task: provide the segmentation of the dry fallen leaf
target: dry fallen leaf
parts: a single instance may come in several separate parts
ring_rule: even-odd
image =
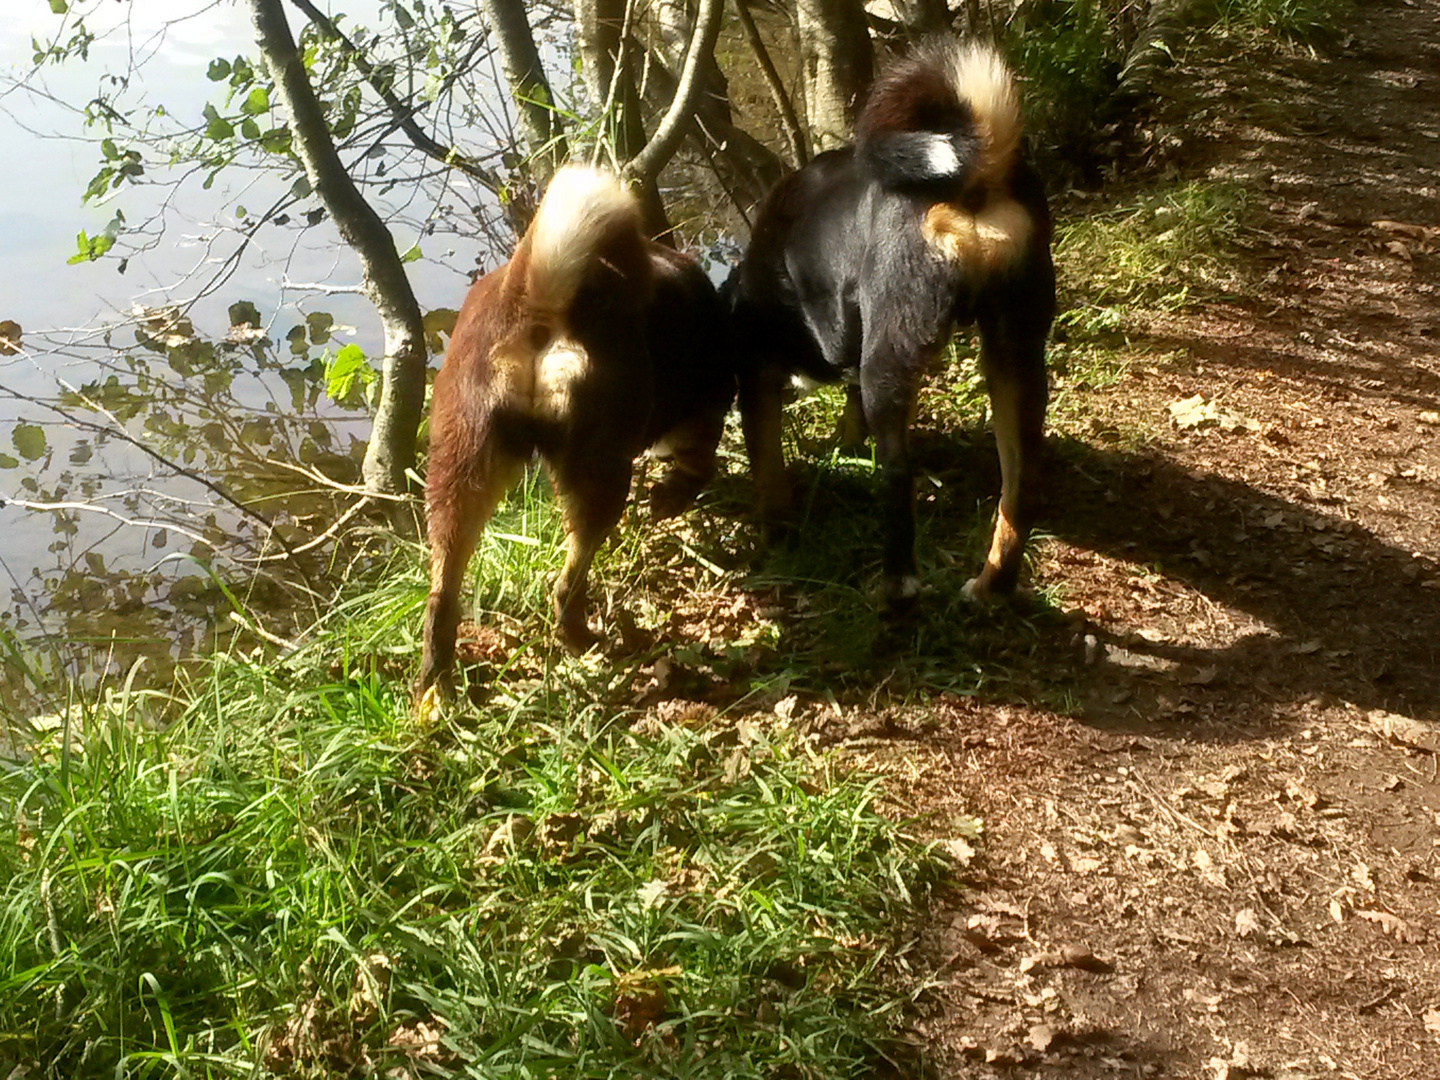
[[[1037,1052],[1044,1053],[1056,1039],[1056,1031],[1052,1026],[1045,1024],[1037,1024],[1030,1028],[1026,1039]]]
[[[1425,1028],[1427,1031],[1440,1036],[1440,1009],[1430,1009],[1424,1015],[1423,1020]]]
[[[1370,722],[1376,733],[1396,744],[1431,753],[1440,751],[1440,732],[1430,725],[1405,716],[1380,710],[1374,710],[1369,715]]]
[[[1368,909],[1356,910],[1356,915],[1360,918],[1377,924],[1386,935],[1401,943],[1410,944],[1422,943],[1427,938],[1424,929],[1414,925],[1399,917],[1383,911]]]
[[[965,867],[969,866],[976,853],[972,845],[963,838],[958,837],[939,841],[936,845],[940,852],[950,860],[953,866],[960,867]]]
[[[1253,908],[1244,908],[1235,914],[1235,930],[1238,937],[1243,938],[1260,935],[1261,929],[1256,912]]]

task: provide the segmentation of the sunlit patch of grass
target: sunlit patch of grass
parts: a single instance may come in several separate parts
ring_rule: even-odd
[[[1233,288],[1240,279],[1227,254],[1239,230],[1246,197],[1239,186],[1215,182],[1195,182],[1146,196],[1112,210],[1089,214],[1058,229],[1054,249],[1062,301],[1057,323],[1056,340],[1117,341],[1145,314],[1180,310]]]
[[[840,770],[769,712],[759,721],[702,708],[643,715],[597,693],[612,684],[581,660],[549,679],[508,678],[485,707],[460,706],[421,726],[411,716],[404,680],[387,673],[394,659],[412,658],[424,583],[417,569],[345,603],[285,656],[219,655],[167,704],[174,720],[157,724],[154,699],[122,689],[73,709],[0,767],[0,1065],[35,1067],[34,1076],[254,1075],[254,1069],[312,1077],[394,1069],[521,1077],[868,1075],[894,1035],[903,999],[885,976],[897,929],[938,864],[874,810],[875,782]]]
[[[1349,0],[1206,0],[1197,8],[1196,16],[1223,28],[1237,26],[1251,28],[1299,42],[1315,42],[1334,34],[1343,27],[1345,18],[1355,7]]]

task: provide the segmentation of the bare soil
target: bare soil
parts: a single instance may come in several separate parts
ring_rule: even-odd
[[[1262,46],[1244,55],[1198,43],[1167,77],[1155,131],[1179,175],[1234,179],[1251,195],[1239,258],[1255,287],[1153,323],[1137,343],[1148,356],[1114,385],[1087,395],[1084,414],[1055,435],[1046,526],[1055,539],[1038,544],[1035,579],[1060,587],[1072,624],[1045,631],[1032,656],[1072,697],[1062,714],[1019,694],[1008,704],[956,698],[926,715],[835,719],[830,735],[900,778],[896,796],[910,813],[981,815],[987,831],[960,883],[933,912],[914,963],[932,976],[915,1030],[942,1076],[1440,1077],[1440,375],[1440,1],[1376,0],[1359,6],[1350,36],[1324,54]],[[1196,394],[1254,422],[1246,431],[1176,427],[1166,407]],[[1118,433],[1147,432],[1138,447]]]

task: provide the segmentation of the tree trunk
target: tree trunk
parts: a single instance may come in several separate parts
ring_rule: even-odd
[[[1118,79],[1116,95],[1118,99],[1136,99],[1148,96],[1155,76],[1174,62],[1173,47],[1180,39],[1193,0],[1153,0],[1148,10],[1136,41],[1130,50]]]
[[[851,140],[856,110],[873,76],[873,58],[868,29],[861,0],[796,0],[807,117],[815,149],[819,151],[847,144]]]
[[[700,99],[707,97],[716,100],[706,91],[706,82],[718,79],[723,89],[724,81],[713,54],[719,32],[724,0],[700,0],[693,33],[689,35],[683,55],[683,64],[677,64],[678,80],[673,98],[658,124],[653,138],[626,163],[625,175],[653,181],[678,147],[687,127],[693,127]],[[721,97],[724,107],[717,118],[729,123],[728,101]]]
[[[421,313],[390,233],[373,207],[364,199],[342,163],[300,57],[280,0],[249,0],[258,46],[275,83],[277,99],[290,116],[293,147],[304,167],[312,189],[318,194],[343,238],[361,260],[365,293],[377,309],[383,327],[385,352],[379,403],[361,472],[368,489],[381,493],[398,494],[406,491],[406,471],[414,466],[417,433],[422,413],[425,387],[426,349]]]
[[[492,37],[496,44],[504,71],[517,107],[520,131],[528,148],[531,172],[537,187],[542,189],[568,154],[559,117],[553,107],[554,99],[542,66],[523,0],[480,0]]]

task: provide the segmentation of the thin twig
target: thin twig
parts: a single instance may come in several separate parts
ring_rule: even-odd
[[[677,87],[669,108],[657,126],[652,139],[624,166],[624,174],[627,178],[653,181],[675,152],[683,137],[685,124],[693,115],[701,89],[700,68],[705,58],[712,55],[718,37],[724,0],[701,0],[695,26],[685,57]]]
[[[391,112],[396,126],[405,132],[417,149],[430,157],[461,170],[495,194],[503,190],[503,184],[497,175],[483,167],[455,147],[445,147],[421,128],[414,118],[416,107],[401,101],[390,86],[383,82],[365,53],[309,0],[290,0],[328,40],[338,45]],[[479,46],[478,41],[471,51],[472,57]]]
[[[759,65],[762,76],[776,106],[797,169],[803,167],[808,159],[803,132],[793,105],[760,34],[749,8],[748,0],[735,0],[736,11],[743,31]]]
[[[78,501],[44,502],[0,496],[0,507],[11,506],[26,510],[46,512],[71,511],[80,511],[96,513],[108,517],[125,525],[172,531],[210,548],[220,554],[215,542],[176,523],[152,519],[130,518],[111,509],[91,503]]]

